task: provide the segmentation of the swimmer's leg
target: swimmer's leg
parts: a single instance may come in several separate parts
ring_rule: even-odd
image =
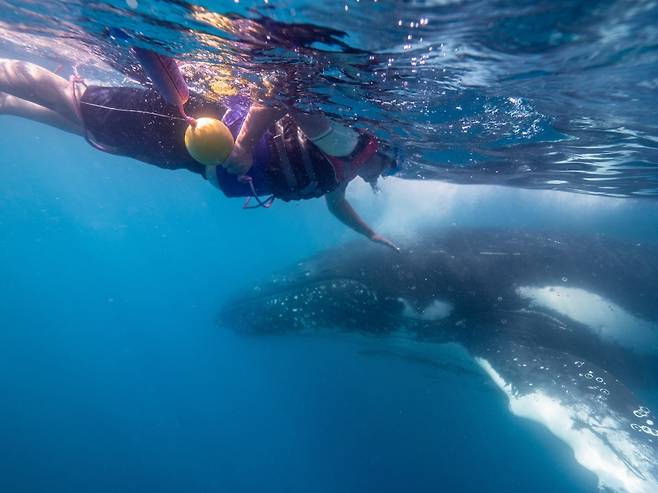
[[[74,123],[57,112],[31,102],[0,92],[0,114],[4,114],[16,116],[24,118],[51,126],[77,135],[83,135],[83,129],[81,125]]]
[[[332,120],[322,113],[307,114],[299,111],[294,111],[291,115],[308,138],[325,153],[331,156],[342,157],[350,155],[356,147],[358,142],[359,136],[358,132],[346,126],[340,124]]]
[[[56,112],[62,117],[77,125],[81,125],[73,95],[70,82],[44,68],[34,64],[17,60],[5,59],[0,59],[0,92],[8,93],[16,97],[36,104]]]

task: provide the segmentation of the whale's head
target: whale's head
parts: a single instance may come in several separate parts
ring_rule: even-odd
[[[412,251],[396,253],[378,245],[351,245],[338,248],[302,262],[253,286],[235,296],[224,305],[219,316],[219,325],[244,333],[283,333],[328,330],[365,333],[376,335],[407,328],[417,331],[425,329],[436,332],[437,324],[451,315],[455,306],[454,282],[449,281],[449,269],[442,268],[448,255],[441,249],[429,249],[420,255]]]
[[[401,300],[375,285],[365,276],[356,275],[322,267],[316,262],[305,262],[299,264],[293,269],[277,275],[264,282],[255,285],[234,297],[223,306],[219,316],[219,325],[244,333],[282,333],[316,331],[325,329],[347,331],[385,332],[394,329],[406,306]]]

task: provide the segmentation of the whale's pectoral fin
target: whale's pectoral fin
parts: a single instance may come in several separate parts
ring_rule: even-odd
[[[537,421],[547,427],[549,431],[571,447],[577,461],[597,475],[601,487],[624,492],[658,492],[658,423],[653,412],[639,401],[631,391],[611,374],[585,360],[566,353],[506,341],[475,351],[478,363],[508,397],[510,410],[516,415]]]

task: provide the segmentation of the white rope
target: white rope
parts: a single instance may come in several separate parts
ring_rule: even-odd
[[[127,109],[115,108],[107,106],[84,101],[80,101],[80,104],[116,111],[134,113],[144,114],[177,120],[188,121],[185,118],[151,112],[147,111],[131,109]]]

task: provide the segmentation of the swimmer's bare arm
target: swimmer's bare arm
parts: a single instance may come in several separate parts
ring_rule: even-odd
[[[255,145],[267,129],[278,120],[284,116],[285,112],[281,109],[262,105],[263,104],[255,104],[251,106],[239,133],[235,141],[235,145],[231,154],[222,165],[230,172],[239,175],[245,175],[249,170],[253,161],[253,153]]]
[[[325,196],[328,208],[331,213],[344,224],[373,241],[384,245],[398,252],[401,250],[392,242],[386,238],[376,233],[359,215],[353,208],[345,196],[345,192],[346,184],[333,191],[328,193]]]

